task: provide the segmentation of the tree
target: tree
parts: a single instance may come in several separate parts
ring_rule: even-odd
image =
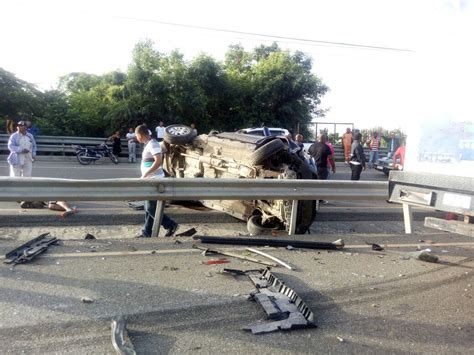
[[[19,79],[12,73],[0,68],[0,118],[16,120],[24,119],[33,120],[37,117],[41,116],[44,105],[44,99],[43,95],[35,86],[20,79]]]

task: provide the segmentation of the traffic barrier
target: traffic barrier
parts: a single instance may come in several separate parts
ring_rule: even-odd
[[[62,136],[43,136],[41,135],[36,138],[38,155],[74,155],[75,151],[72,145],[96,146],[104,142],[105,138],[84,137]],[[8,154],[7,142],[9,136],[5,134],[0,134],[0,154]],[[335,153],[335,161],[344,161],[344,153],[341,145],[334,145]],[[122,151],[120,155],[122,157],[128,157],[128,147],[126,139],[122,139]],[[378,156],[383,157],[387,155],[387,148],[380,148]],[[141,145],[137,143],[137,155],[141,154]],[[365,150],[368,160],[369,156],[369,151],[367,147]]]
[[[91,201],[162,200],[243,200],[266,199],[305,200],[323,199],[332,200],[384,200],[388,198],[388,182],[360,181],[313,180],[245,179],[216,179],[198,178],[194,179],[184,178],[154,179],[118,179],[80,180],[49,178],[22,178],[0,177],[0,201],[16,201],[20,200],[37,201],[60,200]]]

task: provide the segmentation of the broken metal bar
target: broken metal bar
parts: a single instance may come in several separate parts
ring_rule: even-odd
[[[38,255],[46,251],[50,245],[55,244],[59,241],[57,238],[50,236],[49,232],[41,235],[35,238],[15,249],[7,253],[5,256],[4,264],[15,264],[25,263],[31,260]]]
[[[320,249],[340,249],[344,247],[344,241],[340,239],[333,242],[322,242],[306,241],[286,239],[287,240],[279,239],[272,239],[250,238],[229,238],[223,237],[201,236],[195,236],[194,239],[199,239],[202,243],[217,244],[247,245],[258,246],[263,246],[286,247],[290,245],[295,248]]]
[[[118,355],[136,355],[133,345],[128,337],[128,333],[126,327],[126,323],[125,318],[121,316],[112,319],[111,326],[111,337],[112,343]]]
[[[253,295],[253,299],[260,304],[267,314],[267,319],[271,319],[275,321],[262,324],[258,324],[245,327],[244,329],[252,331],[253,334],[267,333],[279,330],[286,330],[316,327],[314,320],[314,314],[295,291],[287,286],[267,269],[265,271],[255,272],[248,272],[247,274],[251,280],[255,285],[259,292]]]
[[[269,259],[274,261],[284,267],[290,270],[292,270],[292,268],[290,265],[275,257],[266,253],[253,248],[246,248],[246,250],[263,256]]]
[[[268,266],[273,266],[273,267],[277,266],[277,264],[248,256],[246,256],[239,254],[226,251],[218,249],[213,249],[202,247],[193,244],[193,248],[202,250],[206,252],[214,253],[228,256],[243,260],[249,261],[261,264]]]

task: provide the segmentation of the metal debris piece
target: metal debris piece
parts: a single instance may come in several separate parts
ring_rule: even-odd
[[[192,236],[197,233],[197,230],[195,228],[191,228],[181,233],[174,235],[177,237],[188,237]]]
[[[15,264],[25,263],[30,261],[38,255],[46,251],[50,245],[57,244],[59,240],[57,238],[50,236],[49,232],[41,235],[24,244],[17,248],[7,253],[5,256],[4,264]]]
[[[275,257],[266,253],[253,248],[246,248],[246,250],[253,252],[253,253],[261,255],[269,259],[274,261],[284,267],[290,270],[292,270],[292,268],[290,265]]]
[[[239,254],[222,250],[220,249],[214,249],[206,248],[195,245],[193,245],[193,248],[199,249],[204,251],[206,253],[214,253],[232,257],[239,259],[253,262],[262,264],[268,266],[277,266],[277,264],[248,256],[246,256]]]
[[[111,326],[111,338],[113,346],[119,355],[137,355],[133,345],[128,336],[128,333],[126,327],[126,322],[124,317],[117,317],[112,319]]]
[[[194,239],[199,239],[203,243],[225,244],[240,245],[263,246],[286,247],[290,245],[295,248],[318,249],[340,249],[344,247],[344,241],[341,239],[335,241],[331,243],[327,242],[304,241],[300,240],[285,239],[273,239],[251,238],[231,238],[223,237],[201,236],[195,236]]]
[[[82,297],[81,300],[83,303],[92,303],[94,302],[93,299],[92,299],[88,297]]]
[[[261,269],[243,270],[236,269],[224,268],[222,272],[225,274],[228,274],[234,276],[247,276],[247,273],[252,272],[263,272],[263,270]]]
[[[295,291],[287,286],[269,271],[271,270],[267,269],[262,272],[248,272],[247,274],[256,287],[259,292],[252,295],[252,299],[259,303],[263,308],[267,314],[267,319],[274,320],[268,323],[252,325],[244,328],[246,330],[250,330],[254,334],[266,333],[281,330],[286,330],[317,327],[314,323],[314,314],[297,294]]]

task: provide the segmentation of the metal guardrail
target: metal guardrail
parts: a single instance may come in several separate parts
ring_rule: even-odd
[[[50,154],[71,155],[75,155],[75,150],[71,145],[96,146],[104,142],[106,138],[85,137],[63,136],[46,136],[40,135],[36,137],[37,149],[38,154]],[[0,134],[0,153],[8,154],[8,150],[7,143],[8,143],[9,135],[5,134]],[[126,138],[122,138],[121,144],[122,150],[121,156],[128,156],[128,147]],[[138,143],[137,148],[137,154],[141,153],[141,147]],[[110,141],[107,145],[111,145]]]
[[[104,142],[105,138],[84,137],[64,136],[43,136],[41,135],[36,138],[37,144],[37,149],[39,154],[59,154],[64,155],[69,154],[73,155],[76,151],[72,148],[72,144],[78,145],[93,146],[98,145]],[[0,134],[0,153],[2,152],[7,153],[8,150],[7,145],[9,135],[4,134]],[[335,158],[338,162],[344,160],[344,153],[341,145],[334,145],[335,153]],[[121,156],[128,156],[128,148],[126,139],[122,138],[122,151]],[[387,152],[387,148],[380,148],[379,153],[381,157],[386,156]],[[138,143],[137,148],[137,154],[141,153],[141,147]],[[366,151],[367,158],[368,160],[368,151]]]
[[[16,201],[20,200],[39,201],[59,200],[94,201],[155,200],[159,201],[157,212],[163,213],[163,201],[170,200],[243,200],[266,199],[270,200],[281,199],[293,201],[293,207],[290,228],[290,235],[294,229],[296,207],[299,200],[314,200],[321,199],[334,200],[369,201],[383,201],[389,197],[389,182],[359,181],[313,180],[243,179],[116,179],[90,180],[81,180],[42,178],[20,178],[0,177],[0,201]],[[412,218],[408,203],[401,199],[404,211],[404,217],[406,228],[406,233],[411,233]],[[472,209],[467,212],[463,210],[457,212],[472,216]],[[470,180],[466,178],[465,186],[470,187]],[[454,210],[452,205],[448,211]]]
[[[388,182],[347,181],[315,180],[242,179],[180,179],[176,178],[164,179],[115,179],[93,180],[79,180],[44,178],[18,178],[0,177],[0,201],[16,201],[20,200],[39,201],[59,200],[94,201],[153,200],[158,201],[153,227],[152,236],[158,235],[164,208],[164,201],[171,200],[243,200],[266,199],[270,200],[281,199],[293,201],[289,233],[293,235],[296,227],[296,215],[298,200],[315,200],[319,199],[338,200],[386,200],[388,193]]]
[[[388,182],[382,182],[320,180],[289,180],[267,179],[209,179],[199,178],[193,179],[183,178],[155,179],[121,179],[79,180],[48,178],[20,178],[0,177],[0,201],[16,201],[20,199],[32,201],[54,200],[97,201],[152,200],[242,200],[265,199],[306,200],[320,199],[341,200],[384,200],[388,198]]]

